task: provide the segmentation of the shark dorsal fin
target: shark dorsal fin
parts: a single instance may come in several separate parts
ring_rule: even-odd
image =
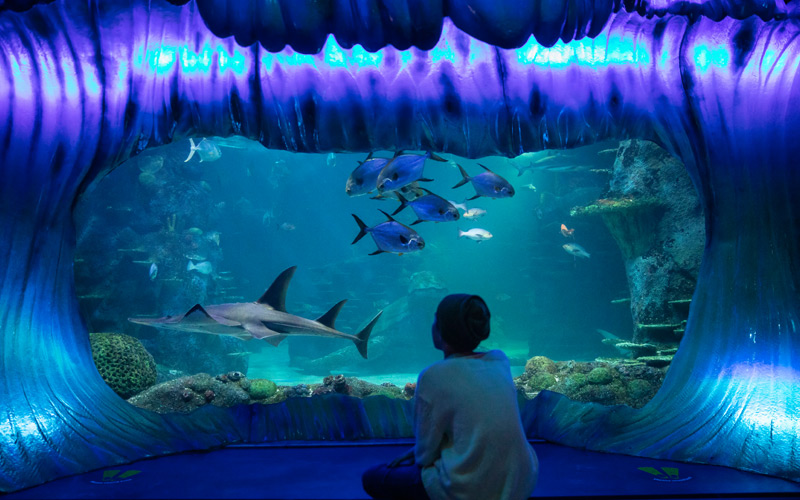
[[[318,318],[316,321],[332,329],[335,329],[335,321],[343,305],[348,301],[345,299],[336,304],[327,312]]]
[[[184,314],[184,319],[192,317],[197,317],[198,315],[203,316],[207,318],[212,318],[208,313],[200,304],[197,304],[191,308],[188,312]]]
[[[258,300],[256,303],[266,305],[277,311],[286,312],[285,299],[289,283],[295,271],[297,266],[292,266],[281,273],[274,281],[263,295]]]

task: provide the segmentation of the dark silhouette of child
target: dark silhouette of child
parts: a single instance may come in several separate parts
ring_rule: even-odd
[[[510,372],[509,360],[502,351],[474,352],[480,342],[488,338],[490,331],[490,313],[483,299],[476,295],[454,294],[446,297],[439,303],[432,329],[433,345],[444,353],[445,359],[429,366],[420,373],[416,387],[414,424],[416,440],[414,448],[391,463],[379,465],[366,471],[362,478],[364,490],[373,497],[382,499],[515,500],[528,498],[536,485],[538,477],[538,459],[525,437],[520,418],[515,387]]]

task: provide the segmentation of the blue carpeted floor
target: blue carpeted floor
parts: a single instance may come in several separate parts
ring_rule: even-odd
[[[3,496],[3,500],[82,498],[258,498],[281,499],[368,499],[361,488],[360,476],[364,469],[376,463],[389,461],[410,448],[412,440],[380,442],[336,443],[287,443],[265,446],[237,446],[206,452],[186,453],[143,460],[129,465],[110,468],[61,479],[36,487]],[[540,461],[540,479],[534,498],[635,498],[681,499],[704,498],[777,498],[800,497],[800,484],[784,480],[721,467],[689,464],[583,451],[543,442],[533,442]]]

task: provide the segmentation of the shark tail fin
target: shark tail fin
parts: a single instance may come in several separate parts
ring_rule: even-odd
[[[452,189],[454,189],[459,187],[465,184],[470,181],[470,179],[468,175],[461,165],[457,165],[462,176],[462,180],[457,183]]]
[[[367,226],[359,217],[354,214],[351,214],[355,220],[359,227],[359,232],[351,244],[355,244],[357,242],[367,234],[368,230]]]
[[[266,305],[277,311],[286,312],[285,299],[289,283],[293,275],[296,270],[297,266],[292,266],[281,273],[274,281],[263,295],[258,299],[257,303]]]
[[[365,328],[360,331],[356,336],[357,338],[354,342],[359,352],[363,358],[367,359],[367,352],[368,340],[372,329],[381,315],[383,311],[379,311],[376,315]]]
[[[190,138],[190,151],[189,155],[184,162],[188,162],[194,155],[198,148],[195,144],[192,138]]]
[[[330,328],[335,329],[335,321],[343,305],[348,301],[345,299],[336,304],[327,312],[318,318],[316,321]]]

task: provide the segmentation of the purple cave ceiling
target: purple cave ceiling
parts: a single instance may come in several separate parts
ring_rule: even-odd
[[[75,240],[71,209],[88,184],[143,149],[194,135],[244,135],[274,149],[309,152],[403,149],[445,152],[473,158],[579,146],[608,138],[644,138],[658,143],[685,163],[705,209],[707,242],[686,332],[660,393],[643,409],[576,403],[553,393],[541,393],[523,412],[528,435],[591,449],[730,466],[800,480],[800,384],[800,294],[800,168],[800,142],[793,138],[799,128],[800,2],[768,1],[411,0],[241,1],[94,0],[89,2],[0,0],[0,138],[0,340],[2,347],[0,393],[0,491],[12,491],[62,476],[144,457],[235,442],[295,438],[321,439],[394,436],[409,432],[400,415],[409,410],[386,403],[342,401],[323,408],[299,400],[277,408],[204,409],[189,416],[159,416],[129,405],[106,386],[93,365],[88,335],[78,315],[72,268]],[[311,422],[338,412],[349,416],[323,429]]]

